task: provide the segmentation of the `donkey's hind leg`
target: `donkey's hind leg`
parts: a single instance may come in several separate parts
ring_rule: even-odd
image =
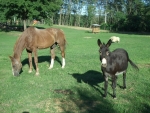
[[[52,47],[50,51],[51,55],[51,60],[50,64],[49,69],[52,69],[54,64],[55,54],[55,49],[53,48]]]
[[[126,72],[123,72],[123,89],[126,89]]]

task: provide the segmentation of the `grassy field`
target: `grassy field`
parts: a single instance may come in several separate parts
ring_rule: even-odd
[[[68,113],[148,113],[150,110],[150,51],[149,47],[150,39],[150,35],[142,35],[130,33],[131,34],[112,33],[102,32],[97,34],[93,34],[86,30],[80,30],[63,27],[55,26],[54,27],[62,28],[66,36],[67,41],[66,52],[66,67],[63,69],[61,69],[61,57],[59,49],[56,49],[57,56],[55,61],[54,68],[50,70],[48,69],[50,57],[49,53],[49,49],[38,50],[39,68],[40,76],[35,76],[35,69],[30,75],[28,72],[28,63],[26,50],[22,52],[21,60],[23,65],[23,71],[19,77],[14,77],[12,74],[10,60],[8,56],[13,54],[13,47],[17,39],[21,32],[11,31],[13,32],[0,32],[0,113],[61,113],[59,112]],[[141,71],[137,72],[129,65],[127,76],[127,88],[128,89],[124,90],[119,87],[122,86],[122,76],[118,77],[116,92],[117,96],[117,99],[113,99],[111,95],[112,94],[111,81],[109,81],[108,94],[107,98],[105,99],[101,96],[104,92],[103,88],[104,80],[100,69],[100,65],[97,41],[98,37],[99,38],[106,43],[110,37],[115,35],[121,37],[121,42],[112,44],[109,50],[113,50],[116,48],[123,48],[127,50],[131,59],[135,63],[136,63]]]

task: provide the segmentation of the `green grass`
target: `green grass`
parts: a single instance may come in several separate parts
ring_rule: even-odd
[[[150,48],[149,50],[150,35],[127,34],[115,33],[104,33],[92,34],[85,30],[78,30],[60,27],[58,27],[64,30],[66,37],[67,41],[66,52],[66,67],[62,70],[60,64],[61,58],[60,51],[56,49],[57,58],[54,65],[54,68],[50,70],[48,69],[49,65],[49,49],[40,50],[38,51],[39,61],[39,66],[40,76],[35,76],[35,70],[30,74],[28,73],[27,54],[24,50],[21,57],[23,64],[23,71],[19,77],[15,77],[12,75],[11,68],[10,60],[8,56],[13,54],[13,47],[17,39],[21,32],[0,32],[0,99],[0,113],[58,113],[62,112],[67,113],[110,113],[146,113],[150,111],[150,84],[149,80],[150,76]],[[103,90],[103,83],[104,85],[102,74],[100,69],[100,65],[97,41],[98,37],[102,41],[106,43],[110,37],[115,35],[121,38],[121,43],[116,43],[111,45],[110,50],[114,50],[116,48],[123,48],[127,50],[131,59],[137,64],[141,71],[137,72],[129,65],[127,76],[127,88],[125,91],[118,86],[122,86],[122,76],[119,77],[117,83],[118,84],[116,89],[117,99],[113,99],[111,95],[112,93],[111,82],[109,81],[108,95],[106,99],[102,98]]]

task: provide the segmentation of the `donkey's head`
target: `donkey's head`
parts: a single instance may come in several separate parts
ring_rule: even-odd
[[[107,43],[108,44],[103,43],[102,45],[100,38],[99,40],[98,38],[97,43],[100,48],[99,50],[100,56],[100,60],[102,64],[102,67],[106,67],[107,65],[107,61],[110,51],[109,50],[109,46],[110,46],[112,42],[111,38]]]
[[[14,58],[15,57],[10,56],[9,57],[11,60],[12,68],[12,72],[14,76],[18,76],[21,70],[22,66],[21,62]]]

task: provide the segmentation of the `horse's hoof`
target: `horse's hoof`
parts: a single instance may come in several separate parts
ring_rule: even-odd
[[[62,66],[62,69],[66,67],[64,66]]]
[[[28,73],[32,73],[32,70],[29,70]]]
[[[47,69],[52,69],[54,67],[50,67]]]
[[[37,76],[40,74],[38,73],[34,74]]]

